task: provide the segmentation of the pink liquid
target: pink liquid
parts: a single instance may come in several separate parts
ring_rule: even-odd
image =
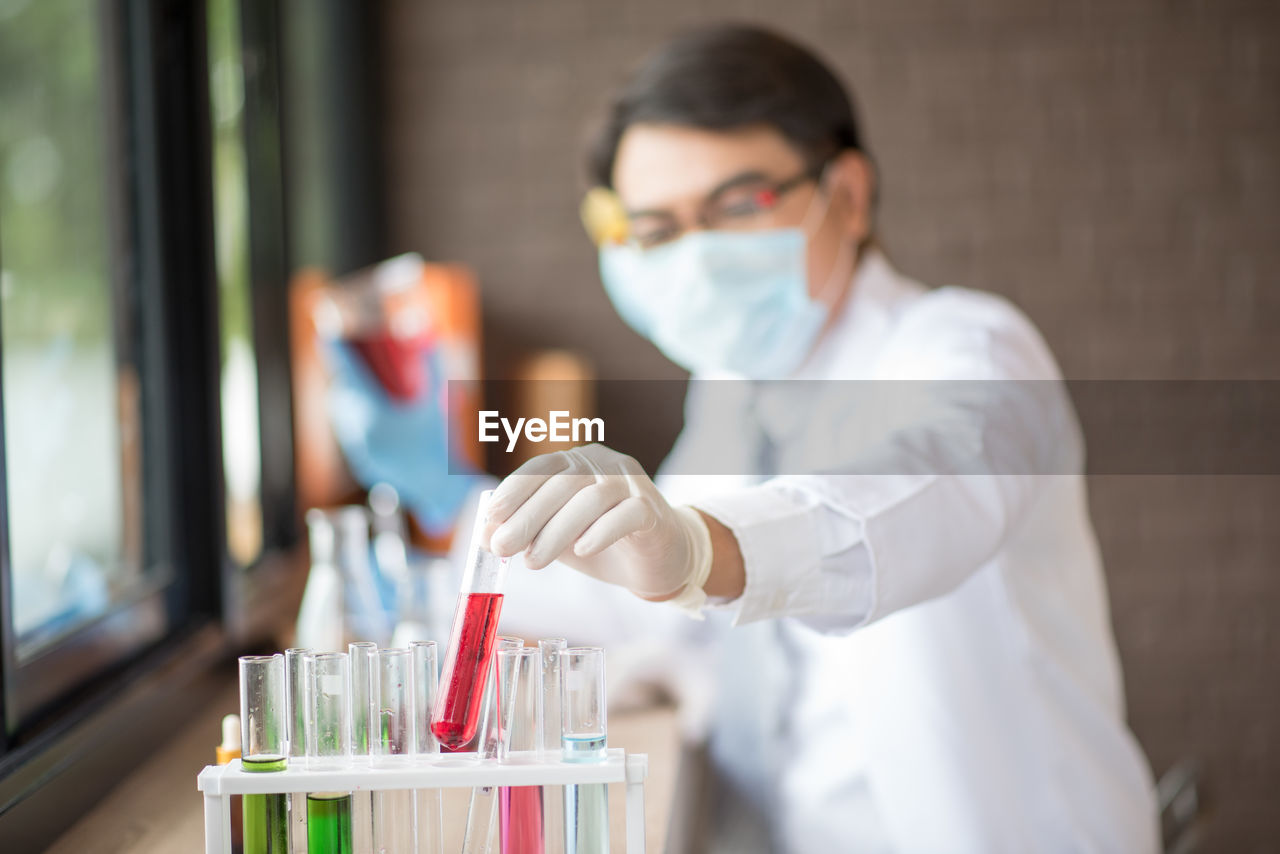
[[[432,714],[431,731],[444,747],[455,751],[474,739],[485,686],[493,661],[493,646],[503,599],[503,594],[478,593],[467,595],[456,611],[448,652],[442,675],[442,691]]]
[[[350,338],[350,344],[358,352],[387,393],[396,400],[407,401],[420,398],[426,390],[428,381],[426,368],[422,356],[431,344],[429,337],[397,338],[385,332],[380,334]]]
[[[500,798],[499,806],[501,854],[544,854],[542,789],[538,786],[502,787],[499,792]]]

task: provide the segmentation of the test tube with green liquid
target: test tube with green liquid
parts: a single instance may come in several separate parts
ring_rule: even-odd
[[[286,686],[284,657],[280,654],[268,656],[247,656],[239,658],[239,676],[242,735],[242,767],[244,771],[257,773],[283,771],[287,766],[289,751],[286,718]],[[244,854],[290,854],[288,815],[289,796],[285,794],[243,795],[242,809]]]
[[[344,652],[307,655],[305,662],[307,677],[306,755],[308,770],[340,769],[350,764],[350,709],[348,657]],[[310,792],[307,796],[307,833],[309,854],[353,854],[352,805],[351,793],[344,791]]]

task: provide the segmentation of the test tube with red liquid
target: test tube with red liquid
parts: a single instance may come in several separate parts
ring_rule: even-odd
[[[492,490],[485,490],[480,497],[452,629],[441,678],[441,685],[431,717],[431,731],[444,747],[455,751],[470,742],[475,735],[486,683],[493,666],[494,641],[503,600],[503,589],[508,559],[496,557],[481,546]]]

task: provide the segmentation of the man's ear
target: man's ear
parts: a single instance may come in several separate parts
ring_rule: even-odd
[[[829,167],[830,190],[837,195],[838,202],[843,214],[845,236],[858,244],[871,234],[876,178],[874,168],[866,156],[854,149],[847,149],[834,157]]]

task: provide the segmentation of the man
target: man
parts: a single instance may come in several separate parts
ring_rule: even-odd
[[[1081,438],[1052,356],[1029,320],[999,297],[956,288],[928,290],[894,270],[875,239],[876,178],[846,91],[826,67],[805,49],[762,29],[728,25],[684,35],[659,50],[619,95],[589,160],[595,184],[585,217],[599,243],[603,285],[624,319],[692,374],[683,431],[656,484],[626,455],[599,445],[534,458],[501,484],[490,503],[489,546],[561,577],[513,573],[504,620],[547,610],[537,599],[579,597],[546,628],[564,634],[660,635],[673,658],[697,647],[717,651],[710,752],[719,778],[714,850],[728,852],[1154,852],[1159,844],[1153,786],[1145,759],[1125,724],[1123,692],[1100,561],[1086,506]],[[571,594],[563,566],[612,584],[622,597],[582,579]],[[393,459],[422,451],[366,443],[359,446]]]
[[[1081,851],[1150,852],[1158,847],[1150,770],[1124,722],[1123,691],[1082,477],[1083,449],[1051,355],[1031,323],[1001,298],[954,288],[930,291],[896,273],[876,244],[875,179],[847,94],[832,74],[805,49],[760,28],[719,27],[679,37],[652,57],[619,96],[590,159],[597,190],[588,209],[601,245],[603,285],[625,320],[693,374],[685,429],[660,479],[667,492],[704,493],[684,504],[673,504],[632,459],[600,445],[533,459],[500,485],[490,506],[490,547],[538,569],[554,562],[696,615],[711,610],[727,622],[713,751],[727,795],[718,818],[720,850],[979,852]],[[692,477],[724,470],[742,435],[741,477]],[[607,215],[615,197],[626,222]]]

